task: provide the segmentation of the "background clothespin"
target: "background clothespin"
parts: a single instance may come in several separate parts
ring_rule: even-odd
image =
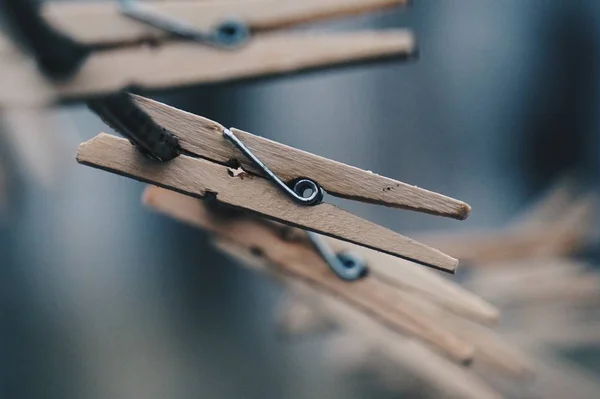
[[[350,33],[306,34],[285,32],[286,29],[298,24],[376,10],[405,4],[405,0],[338,0],[297,2],[265,0],[241,2],[204,2],[192,1],[155,3],[141,6],[152,10],[152,14],[181,21],[199,32],[208,32],[221,22],[229,20],[232,13],[249,29],[250,37],[245,45],[228,50],[188,41],[175,40],[165,32],[124,14],[116,1],[85,4],[56,3],[47,5],[40,15],[33,6],[27,8],[26,1],[4,0],[16,9],[20,31],[27,32],[25,42],[40,61],[53,60],[43,68],[47,76],[62,78],[60,82],[47,81],[28,60],[5,40],[0,40],[0,81],[3,88],[0,98],[0,107],[47,104],[59,100],[94,96],[132,86],[146,91],[267,76],[394,56],[408,57],[416,52],[416,46],[412,34],[405,30],[370,31]],[[140,45],[150,42],[152,46]]]
[[[504,265],[508,262],[530,259],[544,259],[571,255],[583,249],[595,239],[594,216],[597,210],[598,197],[595,191],[579,192],[573,179],[563,178],[550,188],[547,193],[504,228],[485,231],[472,231],[445,233],[429,233],[419,238],[425,242],[451,254],[478,268],[495,265]]]
[[[333,240],[328,240],[338,250],[342,248],[358,251],[368,260],[372,272],[363,281],[344,285],[342,292],[334,288],[340,283],[311,252],[304,236],[272,223],[263,221],[243,213],[222,213],[193,198],[156,187],[147,187],[143,201],[153,209],[182,221],[198,226],[212,233],[217,247],[241,261],[245,265],[253,266],[274,276],[290,288],[293,300],[288,307],[281,309],[280,320],[282,331],[294,334],[326,330],[333,322],[352,334],[344,340],[344,354],[359,352],[362,360],[368,352],[371,360],[381,356],[423,378],[428,385],[468,397],[495,397],[494,389],[461,367],[392,332],[388,328],[422,341],[453,361],[465,362],[466,348],[471,348],[475,361],[490,364],[493,370],[514,378],[529,380],[533,371],[529,360],[485,327],[476,324],[495,324],[499,312],[484,301],[430,271],[370,250]],[[434,339],[448,333],[444,342]],[[452,383],[452,378],[461,378],[462,383]],[[460,341],[467,345],[460,350],[461,345],[455,345]]]

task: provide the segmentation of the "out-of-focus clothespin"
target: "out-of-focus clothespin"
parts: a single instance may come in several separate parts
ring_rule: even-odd
[[[594,238],[594,216],[597,210],[598,196],[594,191],[580,193],[575,189],[573,181],[565,178],[556,183],[548,192],[506,227],[479,231],[464,231],[445,233],[427,233],[418,238],[423,241],[459,258],[467,264],[478,268],[487,267],[504,266],[510,262],[521,262],[527,259],[539,260],[570,255],[586,247]]]
[[[149,206],[180,220],[196,225],[214,234],[220,247],[237,256],[245,256],[250,265],[257,265],[278,275],[304,282],[329,296],[333,296],[368,314],[394,330],[412,335],[435,347],[453,360],[463,363],[470,362],[473,355],[473,347],[461,337],[439,326],[436,320],[423,314],[407,300],[402,290],[372,272],[364,278],[349,284],[338,278],[328,268],[326,263],[313,248],[306,236],[301,231],[242,212],[218,205],[214,206],[185,195],[156,187],[149,187],[144,196],[144,202]],[[377,268],[377,253],[344,243],[345,250],[351,249],[364,255],[370,267]],[[446,298],[451,302],[459,303],[465,307],[470,307],[472,299],[469,295]],[[479,311],[479,317],[485,318],[494,313],[494,308],[488,305]],[[399,265],[404,261],[398,260]]]
[[[40,74],[37,67],[4,37],[0,41],[0,107],[41,105],[69,99],[87,98],[131,87],[147,90],[154,90],[259,77],[391,57],[408,57],[416,53],[416,45],[412,33],[404,29],[320,34],[287,31],[296,25],[405,5],[407,0],[323,0],[177,1],[144,3],[128,0],[81,3],[58,2],[45,4],[40,11],[30,0],[3,0],[5,14],[12,18],[13,35],[27,52],[32,53],[45,77]]]
[[[360,352],[359,356],[377,354],[415,374],[437,389],[464,397],[497,398],[498,394],[477,377],[460,366],[473,357],[475,361],[491,365],[496,370],[513,378],[528,379],[533,373],[528,359],[481,324],[493,324],[498,316],[497,310],[481,299],[431,271],[375,251],[331,239],[326,239],[335,250],[349,250],[360,253],[368,262],[371,269],[369,276],[351,284],[345,284],[335,277],[315,252],[302,232],[240,212],[214,207],[191,197],[150,185],[145,191],[144,202],[150,207],[174,218],[202,228],[212,233],[216,247],[246,264],[267,272],[281,281],[292,291],[295,314],[283,313],[285,331],[307,332],[326,327],[333,322],[353,333],[349,345]],[[436,349],[438,354],[428,351],[418,341]],[[414,338],[416,343],[395,333],[399,332]],[[354,352],[347,347],[346,354]]]

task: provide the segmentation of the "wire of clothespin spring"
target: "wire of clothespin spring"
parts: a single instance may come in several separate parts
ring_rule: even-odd
[[[51,80],[64,80],[73,76],[91,53],[103,48],[80,43],[59,31],[49,24],[41,14],[40,10],[41,4],[33,0],[0,0],[0,9],[7,17],[9,35],[23,48],[34,57],[42,73]],[[182,22],[159,15],[151,11],[148,7],[139,5],[136,0],[117,0],[122,14],[134,20],[164,31],[181,39],[190,40],[217,48],[224,49],[236,49],[248,41],[250,34],[248,27],[242,21],[230,20],[224,21],[209,32],[202,32]]]
[[[267,177],[283,192],[300,205],[307,206],[313,206],[322,202],[324,191],[318,183],[310,179],[304,178],[299,178],[294,181],[291,188],[284,182],[273,172],[257,157],[252,152],[231,130],[224,128],[223,135],[228,139],[257,167],[264,172]],[[368,275],[368,268],[365,260],[361,257],[355,254],[347,252],[335,253],[325,242],[320,239],[318,235],[312,232],[307,232],[308,237],[311,242],[317,251],[336,275],[342,279],[348,281],[354,281],[362,278]],[[303,195],[308,192],[308,196]]]
[[[154,12],[147,6],[139,4],[138,0],[117,0],[122,14],[134,20],[164,31],[172,35],[182,39],[190,40],[209,45],[217,48],[232,49],[237,48],[243,45],[248,41],[250,34],[248,27],[242,21],[232,20],[227,20],[219,24],[211,32],[203,32],[181,21],[160,15]]]
[[[128,93],[120,93],[108,95],[96,100],[89,101],[88,106],[110,126],[132,141],[140,151],[151,159],[163,162],[168,161],[180,155],[181,151],[177,137],[156,123],[134,103]],[[224,129],[223,134],[271,180],[287,195],[300,205],[311,206],[322,202],[324,191],[320,185],[312,180],[304,178],[295,179],[292,189],[278,177],[259,159],[228,129]],[[368,268],[364,259],[358,255],[348,252],[336,253],[314,233],[307,232],[308,238],[316,250],[336,275],[345,281],[354,281],[365,277],[368,273]],[[307,197],[303,196],[307,191],[311,193]]]

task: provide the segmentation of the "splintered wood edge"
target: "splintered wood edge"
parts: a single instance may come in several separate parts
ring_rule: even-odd
[[[77,158],[80,163],[129,177],[198,198],[209,196],[215,197],[222,203],[246,210],[270,219],[361,245],[450,273],[454,273],[458,264],[457,260],[439,251],[327,203],[323,203],[310,207],[299,206],[291,201],[275,186],[265,179],[248,174],[240,176],[233,175],[228,167],[202,159],[182,155],[167,163],[152,162],[145,157],[127,140],[106,134],[101,134],[80,145]]]
[[[381,205],[406,209],[463,220],[469,216],[471,209],[469,205],[461,201],[364,170],[297,149],[277,142],[236,129],[232,129],[235,135],[281,178],[287,181],[300,177],[310,178],[319,183],[327,192],[340,197]],[[187,151],[201,157],[221,163],[227,163],[237,159],[244,169],[260,175],[260,171],[228,141],[223,136],[223,126],[213,121],[140,96],[134,96],[135,102],[159,124],[172,132],[179,138],[181,146]]]
[[[263,0],[261,1],[180,1],[146,4],[140,5],[159,15],[176,19],[203,31],[212,29],[224,20],[234,18],[245,23],[252,31],[287,27],[299,24],[369,12],[406,5],[407,0],[313,0],[291,1]],[[120,13],[118,5],[114,2],[104,2],[79,4],[71,3],[46,3],[43,9],[44,17],[54,26],[80,42],[88,44],[117,44],[149,40],[163,39],[168,36],[165,32],[128,18]]]
[[[397,331],[408,333],[440,349],[453,360],[465,364],[470,363],[475,353],[471,345],[447,330],[438,326],[436,320],[428,317],[415,309],[398,294],[397,288],[383,284],[372,276],[350,284],[341,280],[329,270],[322,259],[308,246],[280,239],[280,234],[270,226],[261,223],[254,219],[218,219],[201,202],[189,197],[156,187],[148,187],[143,196],[143,201],[147,206],[181,221],[209,230],[221,239],[229,240],[247,251],[258,253],[274,270],[304,282],[336,297],[376,319],[381,323]]]

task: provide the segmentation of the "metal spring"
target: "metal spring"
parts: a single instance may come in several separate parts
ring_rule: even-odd
[[[256,157],[248,147],[229,129],[224,128],[223,133],[225,137],[231,141],[234,145],[282,191],[298,204],[305,206],[312,206],[317,205],[323,201],[324,191],[320,185],[311,179],[305,178],[296,179],[293,183],[292,188],[284,182],[263,163],[260,159]],[[346,252],[336,253],[315,233],[311,232],[307,232],[308,237],[311,242],[317,251],[336,275],[342,279],[348,281],[354,281],[365,277],[368,273],[368,268],[365,260],[358,255]],[[310,195],[305,196],[306,192]]]
[[[229,49],[237,48],[245,43],[249,40],[250,34],[248,27],[243,22],[235,20],[228,20],[221,23],[209,32],[203,32],[198,30],[194,27],[176,19],[160,15],[152,11],[149,7],[142,5],[136,0],[118,0],[121,13],[126,16],[134,20],[164,31],[172,35],[183,39],[190,40],[220,48]]]

